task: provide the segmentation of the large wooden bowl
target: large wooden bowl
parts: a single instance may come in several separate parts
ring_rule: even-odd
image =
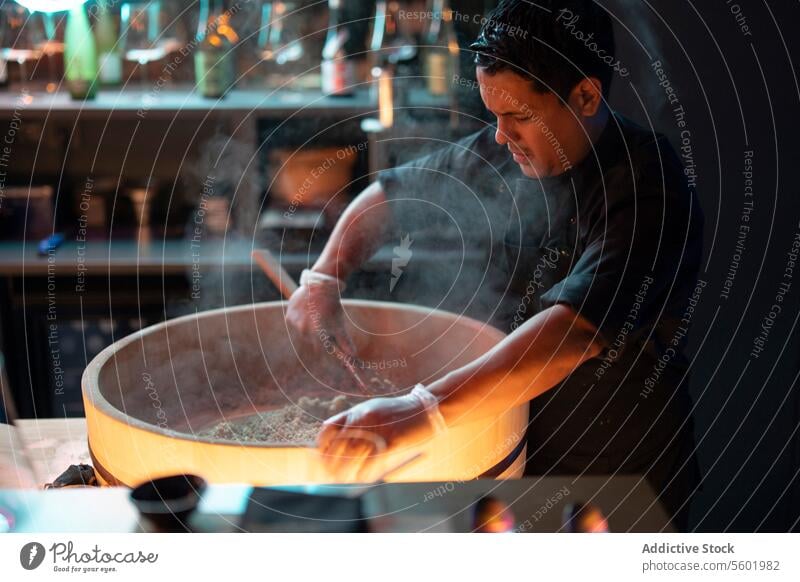
[[[284,323],[284,302],[272,302],[196,313],[147,328],[106,347],[87,367],[82,380],[90,450],[101,479],[110,484],[133,485],[148,479],[175,473],[195,473],[213,483],[236,482],[258,485],[324,483],[336,480],[325,468],[312,444],[298,445],[235,442],[200,436],[196,433],[221,420],[255,413],[295,401],[302,395],[331,394],[329,384],[356,392],[341,364],[318,348],[322,342],[303,340]],[[367,301],[344,301],[362,359],[381,370],[360,372],[364,375],[380,374],[398,386],[409,387],[418,382],[429,383],[487,351],[505,336],[499,330],[465,317],[415,306]],[[419,448],[383,455],[380,466],[390,467],[421,449],[423,458],[390,476],[394,481],[451,480],[521,475],[524,464],[524,435],[528,417],[526,404],[493,417],[465,419]]]

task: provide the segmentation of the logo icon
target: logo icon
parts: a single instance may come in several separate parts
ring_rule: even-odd
[[[392,292],[403,273],[403,268],[407,266],[413,254],[410,248],[413,242],[410,238],[410,235],[407,234],[401,238],[400,245],[393,247],[394,256],[392,260],[391,271],[390,292]]]
[[[30,542],[23,546],[20,552],[20,562],[23,568],[27,570],[33,570],[40,566],[45,557],[45,549],[43,545],[37,542]]]

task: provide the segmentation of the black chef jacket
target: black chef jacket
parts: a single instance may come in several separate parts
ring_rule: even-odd
[[[433,241],[436,248],[455,247],[457,259],[407,274],[406,298],[478,317],[510,333],[538,312],[556,304],[567,304],[596,326],[608,346],[599,357],[587,361],[562,382],[530,403],[526,472],[534,474],[611,474],[616,472],[645,474],[683,528],[690,494],[698,482],[684,345],[693,306],[705,286],[697,277],[702,251],[703,217],[694,192],[688,188],[680,160],[665,138],[614,114],[586,159],[555,178],[531,179],[524,176],[505,147],[496,144],[492,126],[414,161],[379,174],[400,232],[414,241]],[[458,258],[474,256],[480,250],[478,262]]]

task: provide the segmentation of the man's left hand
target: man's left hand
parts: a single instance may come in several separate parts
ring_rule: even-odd
[[[325,421],[318,437],[318,447],[329,470],[341,481],[374,479],[378,477],[376,464],[382,454],[418,444],[431,437],[435,431],[423,402],[410,394],[392,398],[375,398],[361,403]]]

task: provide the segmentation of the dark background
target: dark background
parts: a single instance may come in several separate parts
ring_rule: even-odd
[[[756,359],[749,355],[782,282],[792,241],[800,229],[800,200],[793,170],[800,157],[798,145],[800,90],[796,69],[800,54],[794,23],[800,21],[800,5],[789,1],[769,2],[757,0],[695,2],[680,0],[600,0],[614,18],[618,59],[632,72],[628,78],[616,77],[610,99],[613,109],[668,136],[676,150],[681,146],[681,131],[651,64],[659,59],[685,112],[697,174],[697,190],[705,216],[705,259],[699,278],[708,282],[693,320],[689,349],[698,458],[704,475],[703,488],[694,502],[690,527],[699,531],[800,531],[800,392],[797,387],[799,356],[797,326],[800,286],[797,275],[769,332],[766,346]],[[754,207],[742,255],[728,299],[720,296],[736,247],[744,200],[744,151],[753,150]],[[454,2],[462,11],[479,10],[480,2]],[[462,46],[472,30],[462,29]]]
[[[800,5],[791,1],[728,0],[601,0],[617,21],[617,56],[631,71],[630,78],[616,78],[610,104],[618,111],[669,136],[676,148],[681,145],[680,132],[651,64],[659,59],[684,109],[698,178],[697,189],[706,218],[706,257],[700,277],[707,282],[691,332],[692,381],[698,454],[704,476],[703,487],[694,504],[691,528],[700,531],[800,531],[800,395],[797,388],[798,362],[797,322],[800,280],[794,280],[781,312],[770,329],[765,350],[755,359],[750,354],[783,277],[791,242],[800,229],[800,206],[793,169],[800,157],[797,143],[800,90],[794,61],[800,58],[795,23],[800,22]],[[753,150],[754,208],[742,258],[728,300],[719,297],[736,248],[744,198],[744,150]],[[161,126],[142,127],[143,147],[131,149],[144,160],[131,166],[154,169],[157,175],[175,178],[174,160],[164,157],[154,166],[145,143],[160,138]],[[46,151],[37,160],[37,172],[57,175],[63,159]],[[477,15],[495,3],[491,0],[453,0],[454,9]],[[477,34],[477,24],[459,25],[459,42],[464,48]],[[460,105],[479,116],[484,114],[473,90]],[[348,10],[372,14],[372,2],[347,1]],[[171,151],[183,151],[185,137],[176,130]],[[118,140],[102,151],[110,157],[129,142]],[[463,52],[461,75],[472,74],[469,53]],[[18,160],[34,158],[25,154],[26,141],[20,136],[17,146]],[[751,34],[746,36],[732,11],[738,9]],[[27,296],[41,296],[41,289],[28,280]],[[23,335],[17,330],[4,339],[9,348]],[[67,168],[81,169],[80,147]],[[85,143],[93,143],[92,124],[83,127]],[[159,307],[152,318],[177,315]],[[27,180],[32,169],[18,166],[15,170]],[[41,131],[30,125],[34,146]],[[0,307],[8,320],[12,309],[8,304]],[[119,286],[137,290],[135,284],[124,280]],[[190,135],[197,128],[188,125],[181,130]],[[202,131],[215,136],[216,129],[205,126]],[[109,297],[104,287],[96,294]],[[73,330],[78,341],[83,331]],[[117,170],[111,161],[103,166]],[[174,287],[186,284],[184,276]],[[249,283],[239,286],[250,292]],[[119,338],[129,329],[118,330]]]
[[[791,169],[798,159],[797,132],[798,83],[795,63],[800,55],[794,23],[800,18],[798,3],[745,0],[729,4],[723,0],[697,3],[667,0],[655,2],[608,2],[608,7],[626,26],[617,26],[617,55],[633,72],[613,88],[612,105],[625,114],[668,135],[676,148],[681,142],[672,111],[649,63],[660,59],[685,111],[698,175],[697,189],[706,218],[705,269],[699,277],[707,282],[693,326],[690,347],[698,456],[704,473],[703,489],[694,505],[692,527],[700,531],[800,531],[800,436],[800,395],[797,388],[798,360],[797,323],[800,280],[794,281],[778,318],[769,332],[766,348],[757,359],[749,356],[755,340],[774,300],[800,220],[797,185]],[[719,296],[734,254],[744,199],[744,150],[753,150],[754,208],[742,258],[728,300]],[[752,35],[745,36],[732,13],[739,6]]]
[[[707,283],[693,321],[689,348],[698,456],[704,476],[702,488],[693,504],[690,528],[699,531],[800,531],[800,392],[797,387],[799,354],[797,327],[800,287],[797,275],[769,332],[766,346],[756,359],[750,355],[782,280],[791,244],[800,229],[800,201],[792,170],[800,157],[798,143],[800,92],[796,69],[800,54],[794,23],[800,21],[800,5],[787,1],[744,0],[695,2],[680,0],[597,0],[613,15],[619,61],[631,71],[629,78],[616,77],[609,100],[613,109],[668,136],[676,150],[681,146],[681,130],[651,64],[659,60],[685,112],[697,177],[697,191],[705,216],[705,259],[699,277]],[[736,248],[744,200],[744,151],[753,151],[754,204],[744,249],[728,299],[720,296]],[[478,11],[497,2],[455,1],[452,6],[465,12]],[[460,42],[463,49],[476,30],[462,26]],[[461,74],[471,70],[466,54]],[[481,103],[469,103],[479,116]]]

